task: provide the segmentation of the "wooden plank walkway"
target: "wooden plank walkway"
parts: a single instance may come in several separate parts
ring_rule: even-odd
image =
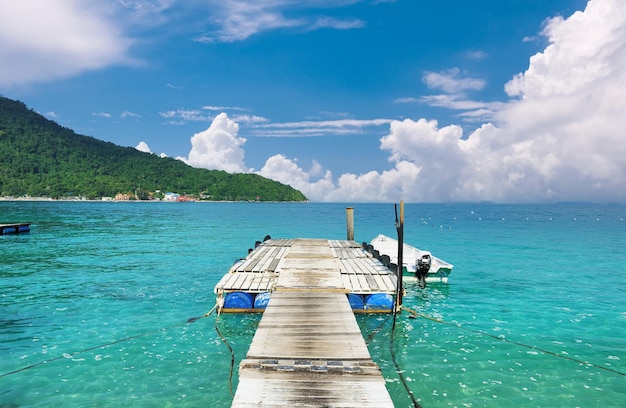
[[[345,250],[350,251],[352,247],[337,246],[326,240],[297,239],[292,242],[281,260],[282,264],[271,297],[260,322],[246,357],[239,366],[239,383],[232,406],[237,408],[258,407],[300,407],[305,406],[328,407],[394,407],[379,368],[372,360],[345,293],[342,257],[337,253]]]
[[[361,294],[384,293],[395,294],[396,278],[391,271],[362,249],[361,245],[353,241],[341,240],[299,239],[273,239],[263,243],[240,262],[235,264],[231,269],[218,283],[215,288],[216,293],[221,292],[241,291],[251,293],[273,292],[277,287],[297,289],[307,285],[309,270],[313,269],[320,273],[325,273],[327,278],[332,280],[323,285],[325,291]],[[296,263],[290,260],[297,259]],[[315,279],[321,279],[321,275]]]

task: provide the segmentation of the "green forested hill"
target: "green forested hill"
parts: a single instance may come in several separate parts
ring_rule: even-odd
[[[290,187],[254,174],[231,174],[221,171],[193,168],[178,160],[160,157],[128,147],[122,147],[90,137],[79,135],[27,108],[25,104],[0,96],[0,196],[46,196],[56,198],[68,196],[84,196],[90,198],[114,196],[118,193],[135,193],[142,198],[147,198],[149,192],[159,191],[208,197],[212,200],[255,200],[258,196],[261,201],[303,201],[307,198],[300,192]]]

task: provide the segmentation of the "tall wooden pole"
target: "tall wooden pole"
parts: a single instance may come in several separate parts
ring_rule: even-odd
[[[353,241],[354,239],[354,221],[353,208],[349,206],[346,210],[347,232],[347,240],[349,240]]]
[[[402,305],[403,289],[403,246],[404,236],[403,232],[404,224],[404,201],[400,201],[400,214],[397,227],[398,239],[398,252],[397,257],[398,261],[397,290],[396,297],[397,301],[396,308],[399,311]]]

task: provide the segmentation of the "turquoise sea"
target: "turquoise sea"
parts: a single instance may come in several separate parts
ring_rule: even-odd
[[[45,202],[4,201],[0,203],[0,222],[32,222],[30,234],[0,236],[0,407],[229,407],[237,384],[237,365],[246,353],[261,315],[212,315],[187,324],[188,318],[201,316],[214,306],[213,287],[232,264],[267,233],[276,239],[302,237],[346,239],[346,206],[354,207],[356,241],[369,241],[379,233],[395,236],[394,204],[251,203]],[[418,313],[415,319],[408,311],[398,315],[393,335],[389,315],[356,316],[374,360],[380,365],[396,407],[413,407],[408,388],[422,407],[626,407],[626,205],[561,204],[553,205],[442,204],[405,204],[405,240],[455,265],[448,285],[430,284],[424,289],[408,283],[404,305]]]

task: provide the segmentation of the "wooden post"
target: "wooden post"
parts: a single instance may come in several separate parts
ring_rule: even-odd
[[[396,308],[399,311],[402,305],[403,287],[403,278],[402,280],[403,272],[403,245],[404,237],[403,239],[404,216],[404,201],[400,201],[400,214],[398,223],[397,227],[398,237],[398,252],[397,257],[398,261],[397,292],[396,297],[397,301]]]
[[[347,230],[347,240],[353,241],[354,239],[354,227],[353,208],[349,206],[346,210]]]

